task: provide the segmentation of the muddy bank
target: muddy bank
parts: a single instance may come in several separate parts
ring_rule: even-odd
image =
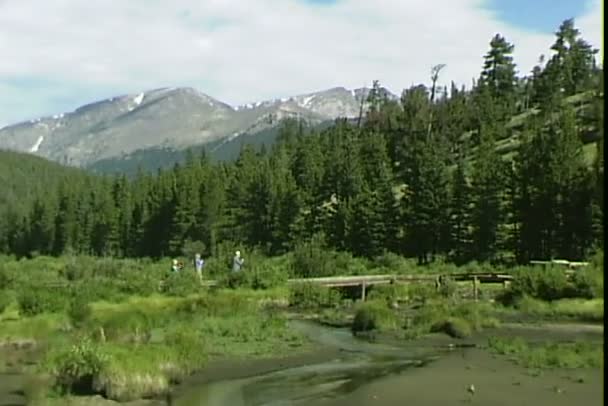
[[[432,333],[413,340],[404,340],[389,334],[377,335],[376,342],[386,343],[392,345],[398,345],[405,348],[448,348],[453,346],[472,347],[486,347],[489,337],[513,338],[518,337],[532,343],[548,341],[555,342],[570,342],[574,341],[603,342],[604,338],[604,326],[596,324],[566,323],[529,324],[521,323],[506,323],[497,328],[486,329],[467,338],[459,339],[451,337],[443,333]]]
[[[173,393],[176,406],[256,406],[279,404],[295,406],[314,405],[328,406],[369,405],[387,406],[408,404],[421,405],[459,404],[463,402],[492,406],[497,405],[569,405],[581,402],[586,405],[599,404],[602,400],[603,371],[598,369],[533,371],[517,365],[503,356],[495,355],[484,348],[490,336],[509,337],[521,337],[529,341],[603,341],[603,326],[574,324],[570,325],[506,325],[500,328],[479,333],[469,339],[455,339],[443,334],[433,334],[415,340],[405,341],[381,335],[371,342],[353,338],[348,329],[331,329],[310,323],[293,325],[305,333],[314,332],[319,352],[277,359],[241,361],[228,360],[210,364],[204,371],[183,384]],[[475,395],[466,390],[471,384],[475,386]],[[518,391],[518,396],[509,396],[514,391]]]
[[[336,358],[340,357],[343,352],[339,348],[320,348],[316,350],[303,353],[295,353],[294,355],[279,357],[256,358],[242,359],[220,359],[211,361],[200,371],[183,380],[179,386],[186,386],[194,384],[201,385],[217,381],[239,379],[262,375],[285,369],[317,364]]]
[[[27,404],[27,400],[23,391],[23,386],[25,377],[19,374],[4,373],[0,373],[0,406],[19,406]]]
[[[561,369],[544,371],[539,375],[533,374],[524,368],[519,367],[502,357],[493,355],[486,351],[477,349],[457,350],[421,368],[407,370],[397,376],[391,376],[377,380],[361,387],[337,399],[327,399],[316,404],[320,406],[356,406],[360,405],[393,406],[401,406],[408,404],[419,406],[454,405],[466,403],[487,406],[542,406],[546,405],[557,406],[586,405],[585,406],[603,405],[603,370],[565,370]],[[470,385],[474,386],[474,394],[468,391]]]

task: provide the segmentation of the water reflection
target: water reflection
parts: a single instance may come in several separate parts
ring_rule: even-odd
[[[263,375],[242,379],[222,381],[198,386],[194,385],[180,394],[173,404],[179,406],[287,406],[314,405],[323,400],[343,396],[374,380],[400,373],[409,368],[421,366],[433,359],[428,355],[407,353],[403,348],[370,343],[353,338],[348,330],[327,328],[309,323],[296,322],[293,326],[304,333],[311,335],[320,344],[344,350],[342,357],[318,364],[289,368]]]

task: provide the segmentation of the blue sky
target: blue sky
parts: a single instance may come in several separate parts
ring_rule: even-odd
[[[559,25],[565,18],[582,16],[585,10],[586,2],[579,0],[490,0],[486,7],[496,12],[498,17],[503,21],[513,26],[533,31],[548,33],[554,32]]]
[[[305,93],[337,86],[356,88],[368,85],[376,78],[395,93],[415,83],[428,83],[431,66],[446,63],[439,82],[469,85],[481,68],[483,55],[493,34],[500,33],[515,45],[515,58],[520,72],[528,73],[542,54],[547,54],[557,27],[564,19],[574,17],[583,37],[597,47],[601,45],[600,0],[157,0],[101,1],[63,0],[3,0],[0,7],[0,126],[48,115],[71,111],[83,104],[123,94],[134,94],[160,87],[191,86],[232,105]]]

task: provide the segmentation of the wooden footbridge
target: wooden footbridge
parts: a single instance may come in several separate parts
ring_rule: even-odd
[[[480,284],[501,284],[506,288],[513,278],[512,274],[506,273],[484,272],[459,272],[461,273],[429,274],[411,274],[395,275],[391,274],[377,275],[341,276],[288,279],[288,285],[308,283],[329,287],[359,287],[361,292],[361,299],[365,301],[367,288],[377,285],[402,284],[420,282],[435,283],[436,288],[438,288],[447,281],[460,282],[471,282],[474,299],[478,298]],[[564,272],[570,276],[574,273],[576,268],[583,267],[589,264],[585,262],[574,262],[563,260],[553,260],[551,261],[530,261],[531,265],[552,266],[562,266],[566,268]],[[203,282],[203,285],[211,287],[218,285],[217,281],[210,280]]]
[[[361,299],[365,300],[368,287],[379,285],[401,284],[421,282],[434,283],[437,288],[448,279],[455,282],[464,282],[468,281],[472,282],[472,286],[474,297],[477,298],[478,294],[478,288],[481,283],[501,283],[505,288],[514,276],[504,273],[452,273],[448,274],[419,274],[397,275],[388,274],[382,275],[337,276],[327,277],[288,279],[288,285],[303,284],[312,284],[330,287],[359,287],[361,290]],[[218,285],[217,281],[209,280],[202,282],[204,286],[212,287]]]

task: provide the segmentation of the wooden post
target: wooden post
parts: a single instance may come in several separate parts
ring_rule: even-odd
[[[366,300],[366,285],[364,281],[361,286],[362,290],[361,291],[361,300],[364,301]]]
[[[477,276],[474,276],[473,279],[473,292],[474,300],[477,301],[478,299],[478,280]]]

